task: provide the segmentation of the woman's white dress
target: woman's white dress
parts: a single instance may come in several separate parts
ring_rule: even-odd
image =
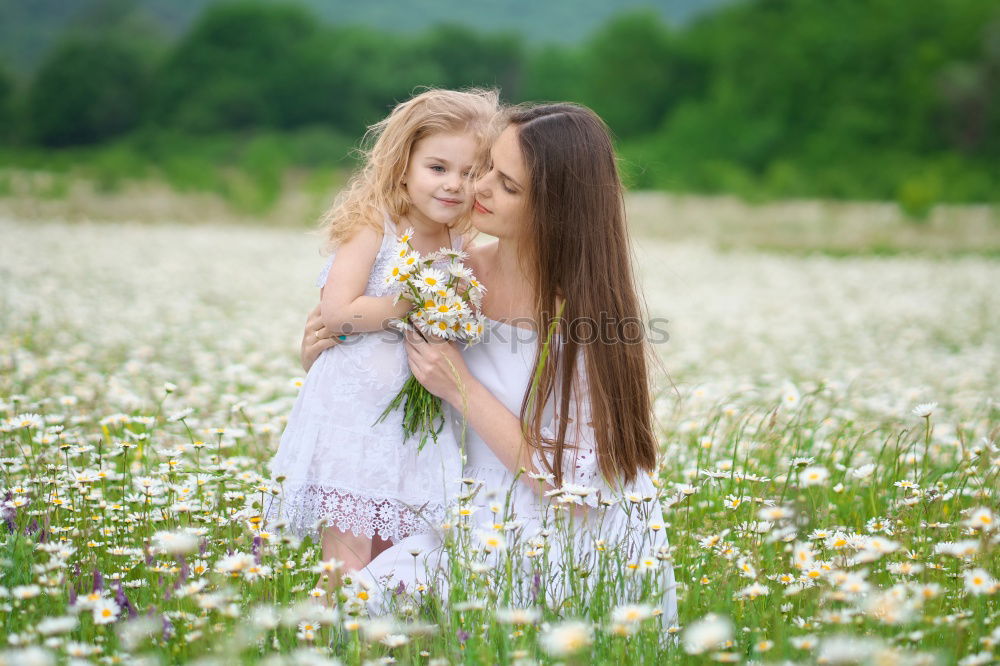
[[[394,410],[382,423],[375,422],[410,375],[401,333],[389,330],[348,336],[343,342],[322,352],[310,369],[294,405],[278,449],[269,466],[272,479],[284,476],[281,495],[271,501],[266,517],[269,525],[280,519],[293,534],[318,536],[318,521],[346,532],[394,541],[438,525],[445,518],[445,497],[453,493],[461,473],[461,460],[450,430],[445,426],[436,444],[430,440],[418,454],[416,438],[403,442],[401,409]],[[384,219],[384,235],[364,294],[379,297],[395,293],[384,281],[385,272],[395,258],[397,232],[389,218]],[[334,259],[331,255],[317,281],[317,286],[324,286]]]
[[[556,522],[553,507],[558,498],[545,498],[508,471],[481,437],[469,428],[464,433],[465,463],[463,493],[475,496],[452,505],[447,529],[406,538],[376,557],[359,576],[372,590],[368,608],[374,615],[388,611],[394,597],[426,585],[447,593],[449,561],[441,542],[445,535],[467,534],[465,546],[451,551],[472,547],[461,554],[467,566],[482,571],[501,565],[512,552],[519,552],[519,573],[504,577],[503,585],[513,586],[512,606],[530,605],[544,592],[551,605],[593,583],[601,558],[607,558],[602,570],[612,567],[622,574],[617,582],[621,603],[635,601],[640,589],[652,585],[665,627],[676,621],[676,588],[666,533],[655,487],[649,475],[641,471],[636,480],[616,492],[604,480],[598,468],[588,406],[586,399],[576,401],[580,408],[568,425],[566,441],[578,447],[563,454],[563,484],[569,498],[589,507],[583,516],[570,517],[564,510]],[[490,320],[483,341],[461,352],[472,375],[515,415],[519,415],[523,398],[530,387],[537,340],[535,332]],[[554,436],[553,406],[546,405],[542,435]],[[449,412],[455,440],[463,441],[463,424],[455,410]],[[586,375],[581,369],[573,396],[587,396]],[[536,469],[545,469],[537,452],[534,461]],[[470,521],[472,529],[458,529],[461,521]],[[456,515],[456,506],[464,507],[461,512],[472,515]]]

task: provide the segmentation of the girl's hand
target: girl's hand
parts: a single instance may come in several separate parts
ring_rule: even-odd
[[[458,349],[450,342],[431,336],[425,341],[417,331],[410,330],[405,332],[405,342],[409,366],[415,378],[430,392],[458,409],[463,410],[464,398],[475,380],[470,373]]]
[[[300,360],[303,368],[307,373],[321,352],[339,343],[338,339],[323,325],[322,321],[320,305],[317,305],[308,317],[304,329],[300,352]]]

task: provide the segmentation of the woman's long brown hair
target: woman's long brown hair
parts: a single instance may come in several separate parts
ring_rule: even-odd
[[[536,314],[543,343],[561,303],[563,308],[544,364],[540,350],[534,361],[538,383],[522,403],[521,418],[529,444],[548,450],[556,485],[562,485],[563,460],[567,454],[566,430],[574,418],[573,387],[579,361],[584,363],[589,391],[576,396],[589,402],[600,471],[611,485],[632,482],[641,470],[654,470],[657,453],[649,369],[650,346],[646,338],[625,218],[623,194],[609,131],[601,119],[587,108],[572,104],[548,104],[510,109],[507,123],[516,127],[530,182],[527,268],[536,281]],[[554,398],[558,421],[554,440],[542,436],[543,408]]]

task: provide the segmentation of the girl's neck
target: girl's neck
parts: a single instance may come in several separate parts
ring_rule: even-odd
[[[411,226],[414,230],[412,244],[419,250],[428,251],[435,250],[441,247],[451,245],[450,226],[424,219],[418,214],[411,212],[404,216],[400,221],[403,228]]]

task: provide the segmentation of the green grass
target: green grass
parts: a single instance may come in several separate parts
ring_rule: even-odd
[[[474,565],[485,557],[468,522],[459,519],[451,531],[450,595],[444,600],[429,592],[398,598],[391,634],[406,635],[405,644],[392,648],[364,637],[382,634],[360,614],[362,589],[348,583],[338,590],[343,615],[305,611],[317,628],[307,641],[289,609],[315,584],[318,549],[309,542],[287,542],[273,535],[261,542],[256,516],[270,486],[257,476],[275,443],[276,431],[260,433],[243,410],[192,430],[186,422],[209,415],[195,402],[193,414],[177,421],[162,406],[174,398],[163,390],[143,396],[146,407],[112,415],[99,396],[61,407],[58,397],[72,392],[73,374],[54,368],[28,376],[22,370],[6,374],[2,392],[4,487],[26,501],[15,513],[16,532],[2,536],[4,587],[18,595],[30,584],[40,585],[38,597],[8,600],[4,634],[32,643],[42,618],[80,613],[80,622],[68,637],[120,656],[157,655],[173,663],[206,655],[232,663],[253,663],[263,655],[313,645],[350,663],[391,655],[403,663],[421,662],[423,655],[469,664],[532,658],[551,661],[538,644],[547,627],[574,618],[593,625],[593,643],[580,648],[587,663],[701,662],[702,657],[659,647],[655,618],[617,626],[610,621],[630,572],[613,548],[599,554],[589,574],[599,581],[591,592],[581,586],[558,608],[539,601],[540,620],[521,627],[501,623],[495,613],[521,594],[524,584],[503,567],[480,570]],[[906,425],[845,410],[850,397],[821,386],[804,396],[788,396],[780,403],[725,399],[705,413],[697,430],[682,431],[674,421],[663,424],[663,463],[656,474],[673,549],[670,556],[681,586],[681,624],[686,626],[710,612],[726,615],[737,628],[729,643],[711,648],[717,659],[753,659],[766,640],[774,644],[764,656],[770,660],[807,658],[816,651],[796,649],[792,638],[845,633],[879,638],[883,649],[902,655],[919,652],[952,662],[982,649],[978,642],[997,625],[997,595],[970,596],[964,589],[961,573],[977,566],[996,572],[996,533],[963,529],[964,510],[985,505],[996,514],[997,468],[987,445],[976,441],[976,432],[996,428],[997,411],[981,412],[947,441],[934,436],[935,415]],[[120,638],[128,612],[111,625],[96,625],[78,601],[93,590],[95,570],[114,591],[122,579],[126,596],[142,617],[150,612],[157,622],[134,642]],[[150,547],[156,532],[198,530],[201,553],[175,557]],[[260,553],[261,576],[249,564],[227,574],[211,570],[230,553]],[[979,550],[965,560],[935,553],[935,544],[972,538]],[[861,544],[878,535],[892,547],[866,564],[851,564]],[[770,502],[791,512],[758,532],[746,528]],[[19,338],[18,347],[43,356],[52,336],[44,331]],[[838,579],[862,571],[870,593],[845,595]],[[287,623],[271,628],[249,619],[259,605],[273,609]],[[86,367],[101,373],[118,355],[112,351],[89,358]],[[660,578],[650,572],[646,591],[635,603],[654,603]],[[809,543],[813,558],[796,569],[792,548]],[[767,588],[766,596],[739,598],[740,591],[755,580]],[[893,574],[888,566],[906,562],[924,568],[914,575]],[[524,547],[514,532],[508,535],[507,562]],[[24,412],[41,413],[46,425],[22,425]],[[838,532],[858,541],[853,548],[830,543]],[[542,581],[567,575],[546,569],[543,557],[538,566]],[[850,474],[866,461],[875,466],[864,480]],[[176,511],[182,495],[189,495],[195,511]],[[84,469],[102,473],[89,481],[72,480]],[[672,484],[692,483],[691,495],[677,495]],[[713,469],[715,476],[685,476],[685,470]],[[482,609],[455,610],[470,600],[482,600]],[[893,485],[903,479],[919,485],[917,492]],[[825,470],[815,485],[805,479],[818,468]],[[31,521],[41,522],[42,531],[24,533]],[[757,481],[728,473],[733,470],[758,476]],[[826,530],[830,538],[809,537],[813,530]],[[556,532],[570,528],[564,518],[556,521]],[[877,516],[885,533],[867,525]],[[192,566],[207,566],[205,574],[192,575]],[[163,617],[174,627],[164,638]],[[205,586],[184,594],[196,580]],[[791,575],[791,585],[773,578]],[[112,548],[134,549],[117,556]],[[60,556],[59,543],[72,550]],[[922,590],[938,591],[925,600]]]
[[[448,597],[427,590],[399,597],[389,627],[362,617],[364,590],[348,582],[339,591],[340,613],[329,614],[308,603],[320,554],[314,543],[261,535],[261,503],[277,486],[262,477],[294,400],[294,338],[314,297],[315,243],[299,231],[221,226],[25,224],[0,220],[0,478],[13,532],[0,522],[0,603],[4,660],[23,664],[29,646],[47,650],[59,660],[94,650],[109,661],[258,663],[278,652],[304,664],[303,648],[352,665],[393,656],[398,663],[591,663],[818,662],[846,635],[870,662],[996,660],[998,594],[965,582],[981,568],[998,578],[998,408],[990,394],[996,383],[994,265],[981,260],[835,262],[767,256],[733,262],[696,248],[646,241],[650,305],[679,324],[664,357],[681,388],[657,396],[662,456],[654,475],[679,588],[679,646],[662,646],[657,618],[615,623],[620,604],[655,604],[662,570],[638,571],[612,547],[564,572],[536,556],[540,577],[574,585],[564,604],[525,602],[538,616],[514,626],[502,615],[533,582],[506,565],[528,546],[516,530],[508,531],[501,566],[484,567],[480,537],[460,517],[451,528]],[[97,624],[87,596],[93,594],[98,570],[107,599],[118,597],[118,583],[137,617],[123,607],[108,624]],[[733,625],[727,638],[688,655],[699,621],[713,612]],[[581,620],[589,633],[570,656],[550,655],[547,639]],[[195,550],[178,556],[156,545],[155,534],[196,530]],[[910,412],[915,402],[938,400],[926,418]],[[783,510],[764,526],[761,510]],[[571,528],[562,516],[550,539]],[[966,553],[942,552],[962,543]],[[582,572],[595,584],[578,585]]]

